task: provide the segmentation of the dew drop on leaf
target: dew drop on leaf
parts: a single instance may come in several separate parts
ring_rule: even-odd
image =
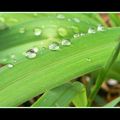
[[[36,57],[37,56],[38,48],[33,48],[29,50],[24,54],[26,57],[31,59]]]
[[[70,40],[64,39],[61,41],[61,43],[63,46],[67,46],[71,45],[71,44]]]
[[[81,34],[77,33],[72,36],[75,38],[79,38],[81,36],[79,35]]]
[[[51,50],[56,51],[60,49],[59,44],[55,42],[49,45],[49,50]]]
[[[6,65],[9,67],[7,68],[12,68],[14,66],[11,64]]]
[[[88,31],[89,34],[95,33],[97,32],[93,29],[95,28],[89,28]]]
[[[102,25],[98,25],[97,30],[98,31],[104,31],[104,27]]]
[[[43,31],[39,28],[35,28],[34,31],[34,35],[36,36],[40,36],[42,32]]]

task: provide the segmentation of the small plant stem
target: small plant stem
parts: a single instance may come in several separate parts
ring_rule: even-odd
[[[119,54],[120,48],[120,39],[117,45],[113,51],[112,55],[110,57],[105,65],[105,66],[100,72],[97,78],[95,85],[92,90],[88,101],[88,106],[91,106],[92,103],[95,98],[95,97],[97,94],[103,82],[104,82],[109,71],[112,66],[117,58]]]

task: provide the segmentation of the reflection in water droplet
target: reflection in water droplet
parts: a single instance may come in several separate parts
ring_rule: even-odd
[[[58,14],[57,17],[59,19],[64,19],[66,17],[62,14]]]
[[[34,31],[34,35],[36,36],[40,36],[42,32],[43,31],[39,28],[35,28]]]
[[[49,49],[55,51],[59,50],[60,48],[58,43],[55,42],[49,45]]]
[[[98,31],[104,31],[104,27],[102,25],[98,25],[97,30]]]
[[[19,33],[23,34],[24,32],[25,34],[25,28],[20,28],[19,31]]]
[[[89,28],[88,31],[89,34],[96,33],[94,29],[93,28]]]
[[[6,65],[9,67],[7,68],[12,68],[14,66],[11,64]]]
[[[61,42],[62,45],[67,46],[71,45],[71,44],[70,40],[63,39]]]

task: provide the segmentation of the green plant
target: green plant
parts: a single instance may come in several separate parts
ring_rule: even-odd
[[[13,13],[0,13],[0,62],[2,66],[0,69],[0,107],[13,107],[18,106],[27,101],[37,96],[39,96],[38,100],[30,107],[67,107],[73,105],[77,107],[86,107],[91,97],[93,86],[97,85],[97,81],[100,81],[99,88],[98,86],[97,93],[101,85],[105,81],[104,78],[120,78],[119,71],[119,60],[120,56],[118,56],[119,51],[119,47],[115,48],[119,43],[118,39],[120,35],[120,27],[114,27],[108,28],[106,24],[98,13],[89,14],[79,13],[30,13],[26,14],[21,13],[17,14]],[[87,73],[92,75],[89,86],[85,86],[82,82],[76,82],[77,78],[81,77],[81,80]],[[104,69],[105,75],[96,81],[94,78],[100,74],[97,71]],[[108,65],[110,67],[105,67],[107,61],[110,61]],[[91,101],[95,100],[96,92]],[[117,54],[114,57],[113,51]],[[86,90],[86,87],[90,94],[90,96]],[[109,71],[108,75],[105,71]],[[104,75],[103,71],[101,74]],[[91,102],[89,105],[92,106]],[[95,80],[96,84],[94,85]]]

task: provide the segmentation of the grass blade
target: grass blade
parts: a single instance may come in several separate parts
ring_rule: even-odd
[[[117,97],[117,98],[113,100],[109,103],[104,106],[105,107],[113,107],[117,105],[120,101],[120,97]]]
[[[33,107],[65,107],[69,105],[72,100],[76,95],[81,94],[84,86],[79,82],[76,82],[72,83],[67,83],[51,90],[45,93],[44,94],[44,95],[37,100],[32,106]]]
[[[120,48],[120,40],[118,39],[119,40],[117,45],[114,50],[112,54],[108,60],[108,61],[105,66],[100,72],[98,76],[94,87],[92,92],[91,92],[89,104],[87,105],[91,105],[92,102],[100,88],[103,82],[104,81],[105,81],[107,75],[110,69],[115,62],[115,61],[117,58],[119,54]]]

